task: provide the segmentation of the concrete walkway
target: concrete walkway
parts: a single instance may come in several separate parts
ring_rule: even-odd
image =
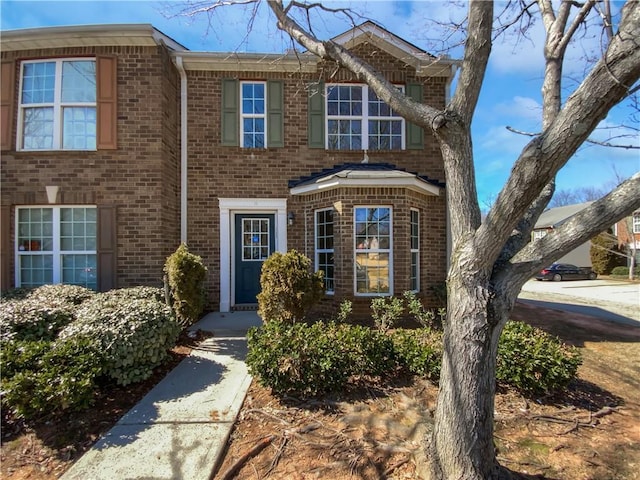
[[[215,336],[204,341],[157,385],[102,438],[65,473],[62,480],[104,480],[123,479],[167,480],[171,479],[208,480],[221,457],[234,422],[241,407],[251,380],[244,362],[247,350],[245,333],[249,327],[261,325],[261,321],[255,311],[226,313],[210,313],[189,329],[213,332]]]

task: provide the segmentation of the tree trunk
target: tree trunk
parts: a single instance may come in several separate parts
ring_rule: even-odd
[[[495,378],[497,346],[501,331],[508,318],[515,296],[513,292],[492,292],[489,287],[489,276],[469,271],[454,255],[457,265],[452,265],[448,282],[448,313],[444,336],[444,351],[434,428],[425,453],[427,465],[420,465],[420,475],[436,480],[445,479],[494,479],[509,478],[496,461],[493,437]]]

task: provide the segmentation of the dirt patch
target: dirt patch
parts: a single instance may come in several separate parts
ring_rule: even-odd
[[[527,321],[581,348],[584,358],[577,381],[562,396],[527,399],[508,389],[497,394],[495,442],[499,461],[522,478],[558,480],[640,480],[640,328],[620,326],[590,317],[554,311],[519,303],[512,317]],[[241,468],[230,478],[319,479],[345,480],[364,479],[415,479],[413,453],[421,446],[421,434],[430,428],[438,388],[426,381],[403,378],[390,383],[371,383],[322,400],[305,402],[292,398],[279,399],[254,382],[249,391],[215,478],[219,480],[244,456]],[[190,352],[194,342],[184,336],[170,358],[147,382],[101,394],[92,410],[60,419],[45,419],[25,424],[3,413],[0,477],[10,479],[48,480],[58,478],[103,434],[150,389]]]
[[[526,399],[512,390],[501,390],[496,397],[496,417],[495,440],[499,462],[521,478],[559,480],[640,480],[640,406],[638,399],[640,372],[640,328],[616,325],[594,318],[539,308],[519,303],[512,317],[529,322],[582,348],[584,362],[579,371],[579,380],[573,383],[565,394],[552,397]],[[436,386],[422,380],[405,379],[395,384],[370,384],[368,388],[344,392],[339,396],[304,402],[291,398],[279,399],[254,381],[229,441],[226,454],[214,479],[271,478],[301,480],[330,478],[334,480],[377,479],[416,479],[413,453],[420,448],[422,434],[431,427],[437,392]]]

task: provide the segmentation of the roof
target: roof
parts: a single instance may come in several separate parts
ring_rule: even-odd
[[[101,24],[34,28],[2,31],[2,51],[11,51],[73,47],[104,46],[153,46],[164,44],[172,51],[172,56],[181,58],[185,69],[195,71],[221,71],[252,72],[257,71],[300,72],[315,73],[321,59],[308,52],[291,52],[274,54],[229,52],[191,51],[150,24]],[[367,42],[372,44],[416,69],[417,77],[453,77],[457,62],[449,59],[438,59],[372,22],[368,21],[334,38],[333,41],[349,48]]]
[[[543,212],[540,216],[533,229],[541,229],[556,228],[560,226],[570,219],[571,217],[587,207],[592,203],[591,201],[583,203],[563,206],[549,209]]]
[[[290,180],[288,185],[292,195],[311,193],[321,190],[327,190],[340,187],[361,187],[365,186],[378,187],[403,187],[434,195],[439,195],[441,188],[444,188],[445,184],[422,175],[399,168],[392,164],[386,163],[343,163],[296,179]]]
[[[155,46],[164,43],[170,50],[179,51],[184,51],[188,49],[154,27],[150,24],[102,24],[94,25],[60,26],[11,30],[2,31],[2,50],[6,51],[74,47],[97,46]]]

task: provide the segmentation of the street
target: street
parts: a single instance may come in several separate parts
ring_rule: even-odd
[[[640,325],[640,285],[624,281],[608,280],[589,280],[554,282],[530,280],[524,285],[518,299],[524,302],[549,308],[594,316],[610,321],[636,326]]]

